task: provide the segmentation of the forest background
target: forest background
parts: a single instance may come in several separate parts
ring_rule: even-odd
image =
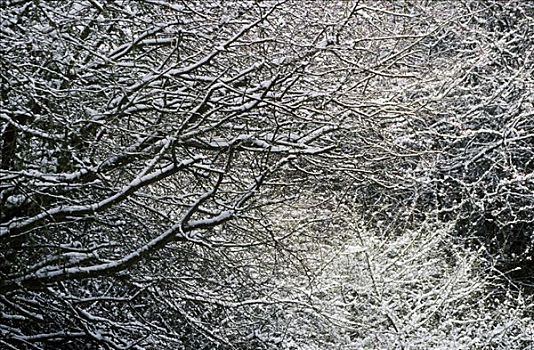
[[[534,338],[534,66],[534,3],[529,1],[126,1],[96,0],[32,1],[2,0],[0,16],[1,79],[0,268],[0,348],[13,349],[532,349]]]

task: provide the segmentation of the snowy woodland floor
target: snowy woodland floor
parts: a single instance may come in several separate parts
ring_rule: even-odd
[[[293,225],[297,216],[304,222],[315,222],[311,227],[306,225],[295,231],[305,242],[300,261],[306,268],[311,278],[284,276],[279,282],[289,289],[288,293],[298,297],[302,304],[288,303],[283,316],[276,320],[287,327],[287,332],[274,340],[280,342],[281,348],[298,349],[532,349],[534,345],[534,294],[523,294],[512,282],[480,269],[488,264],[481,249],[477,251],[453,243],[452,226],[443,224],[422,224],[416,229],[408,229],[389,237],[377,230],[369,230],[362,220],[341,205],[335,212],[318,210],[324,203],[305,209],[294,209],[286,220]],[[301,315],[308,313],[316,319],[314,323]]]

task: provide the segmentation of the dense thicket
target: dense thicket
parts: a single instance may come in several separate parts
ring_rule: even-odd
[[[489,265],[516,277],[516,282],[532,286],[534,243],[534,173],[533,54],[533,8],[530,4],[510,2],[506,7],[500,3],[473,2],[466,4],[456,12],[456,18],[429,36],[423,44],[428,58],[427,71],[421,74],[422,82],[406,89],[398,100],[415,103],[413,112],[416,116],[396,120],[379,135],[387,141],[379,144],[377,152],[385,153],[396,165],[390,164],[387,172],[379,172],[379,177],[386,185],[382,190],[372,183],[364,187],[363,195],[368,203],[375,201],[377,195],[391,198],[371,206],[370,214],[386,220],[389,213],[396,211],[405,212],[392,218],[396,225],[417,225],[428,219],[454,223],[456,236],[470,244],[478,245],[486,249]],[[383,166],[379,161],[375,166]]]
[[[533,62],[534,6],[528,2],[456,2],[144,1],[12,1],[1,2],[1,70],[0,278],[0,344],[6,348],[262,349],[312,349],[384,347],[460,347],[521,348],[532,339],[532,297],[534,253],[534,66]],[[500,312],[495,297],[506,305]]]

